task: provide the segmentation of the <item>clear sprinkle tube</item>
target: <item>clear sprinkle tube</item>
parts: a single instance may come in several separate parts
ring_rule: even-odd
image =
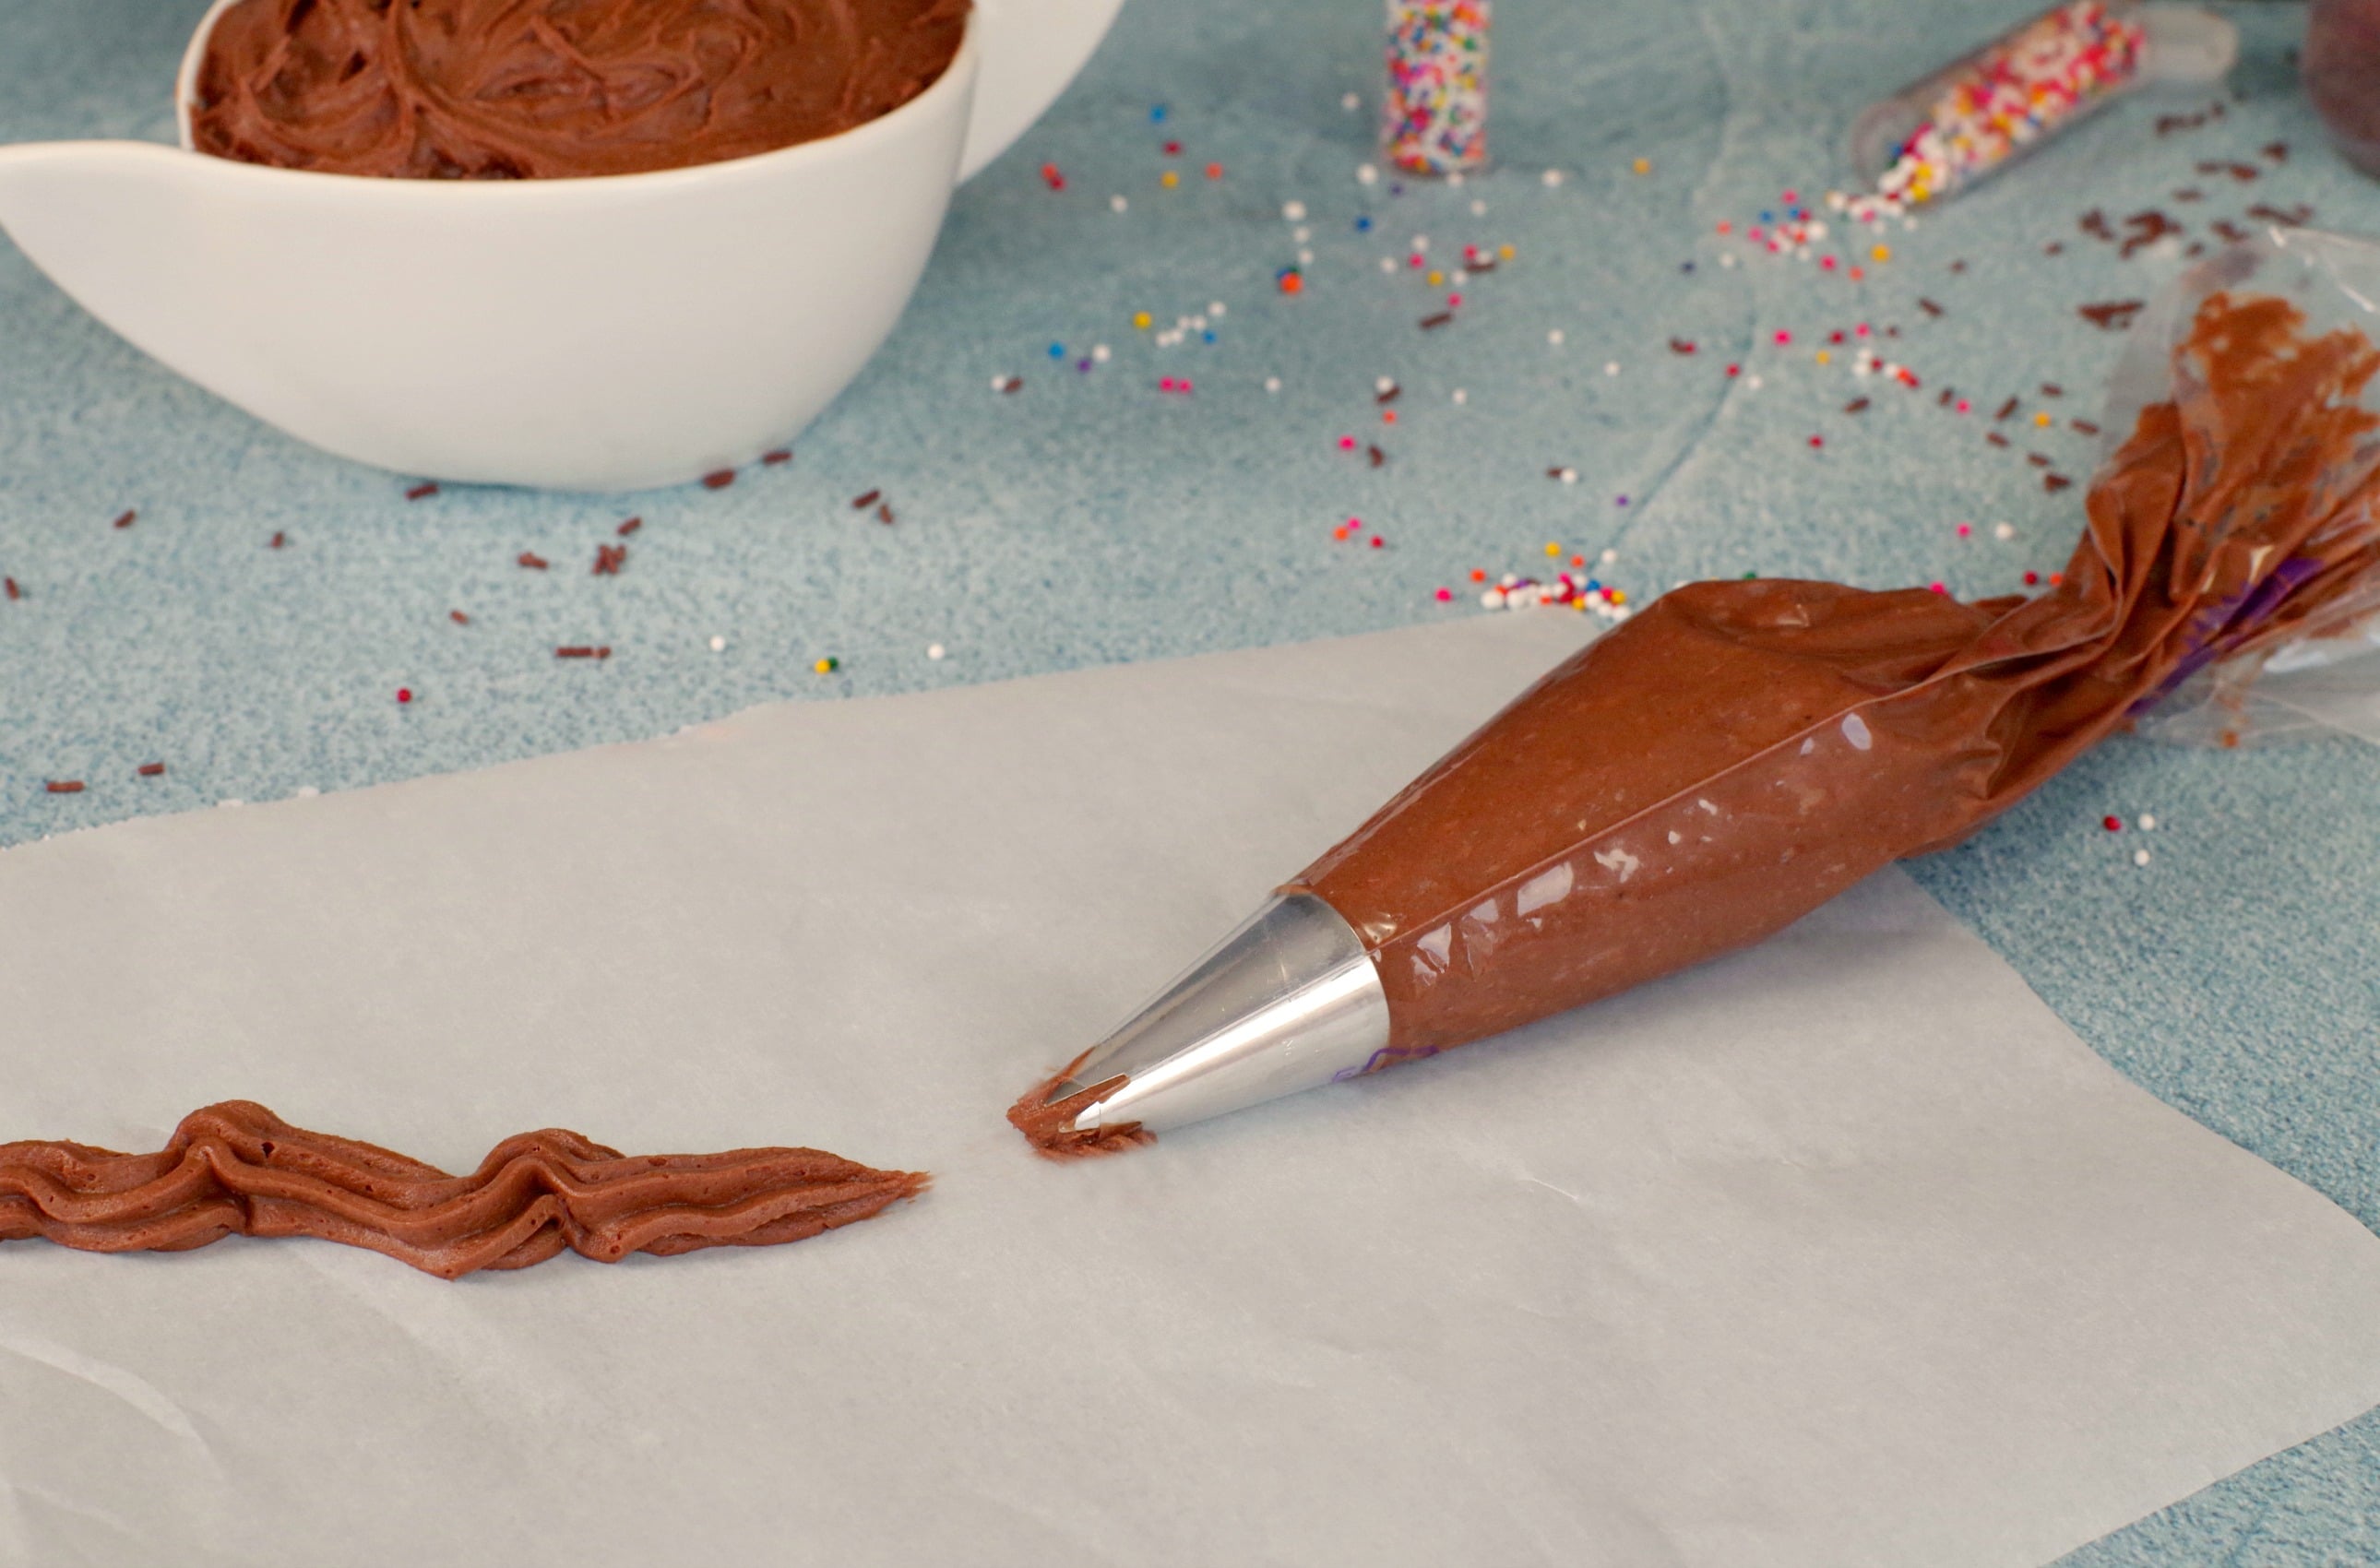
[[[2067,0],[1871,107],[1861,115],[1852,131],[1852,163],[1886,210],[1903,210],[1944,198],[2007,165],[2143,80],[2148,30],[2145,6],[2137,0]]]
[[[1490,0],[1388,0],[1387,82],[1381,132],[1385,156],[1394,167],[1412,176],[1442,176],[1479,168],[1487,164]]]

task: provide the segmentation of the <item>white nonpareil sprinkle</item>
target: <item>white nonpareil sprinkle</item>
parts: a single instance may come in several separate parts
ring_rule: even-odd
[[[1558,477],[1560,481],[1566,485],[1575,483],[1578,476],[1573,468],[1565,467],[1560,469]]]
[[[932,661],[940,661],[945,657],[945,650],[942,644],[938,643],[929,644],[926,652],[929,659]]]
[[[2142,814],[2137,820],[2138,829],[2142,832],[2153,832],[2157,827],[2156,818],[2152,814]]]
[[[2143,848],[2135,851],[2132,856],[2132,862],[2137,867],[2145,867],[2151,862],[2151,854],[2147,849]]]
[[[2005,541],[2012,539],[2016,533],[2012,524],[2001,522],[1994,526],[1994,535],[1996,539]]]
[[[1548,341],[1551,346],[1561,346],[1565,340],[1562,330],[1556,328],[1548,333]]]
[[[1311,265],[1314,261],[1314,252],[1309,249],[1302,249],[1297,252],[1298,260],[1301,265]]]
[[[1563,180],[1563,176],[1560,170],[1554,168],[1548,168],[1543,172],[1541,178],[1543,185],[1548,188],[1560,187]]]
[[[1762,378],[1756,374],[1746,377],[1744,383],[1749,391],[1759,391],[1764,383]]]
[[[1281,383],[1278,377],[1268,377],[1263,383],[1265,391],[1269,394],[1278,394],[1281,389]]]
[[[1110,359],[1111,351],[1109,346],[1102,343],[1095,345],[1092,350],[1092,357],[1095,362],[1104,363]]]
[[[1488,209],[1487,202],[1481,199],[1474,199],[1469,206],[1473,216],[1485,216]]]
[[[1599,564],[1609,565],[1615,564],[1619,559],[1619,553],[1616,548],[1606,548],[1599,556]]]
[[[1124,213],[1128,208],[1128,201],[1123,194],[1112,194],[1109,200],[1109,204],[1112,212],[1120,213]]]
[[[709,640],[709,648],[715,653],[723,651],[727,645],[725,637],[714,634]]]
[[[1412,239],[1411,248],[1414,252],[1419,254],[1426,254],[1429,248],[1429,237],[1425,234],[1416,234]]]
[[[1307,217],[1307,209],[1303,201],[1293,200],[1284,203],[1281,213],[1284,220],[1293,223],[1303,222]]]
[[[1617,361],[1607,361],[1603,368],[1604,373],[1609,377],[1617,377],[1620,373],[1621,368]]]
[[[1395,271],[1396,263],[1393,258],[1382,257],[1379,263],[1380,270],[1384,273],[1391,273]]]
[[[1720,264],[1723,268],[1733,268],[1736,264],[1736,258],[1732,252],[1721,254]]]
[[[1293,242],[1302,245],[1309,242],[1312,237],[1312,230],[1308,227],[1301,225],[1293,230]]]
[[[1208,315],[1218,320],[1227,315],[1227,308],[1225,304],[1220,301],[1211,301],[1208,309]]]
[[[1358,93],[1351,91],[1344,94],[1341,101],[1341,107],[1347,112],[1354,112],[1361,107],[1361,99]]]
[[[1461,188],[1464,183],[1464,175],[1460,169],[1449,173],[1446,177],[1448,185],[1452,188]]]
[[[1397,384],[1392,378],[1384,375],[1376,378],[1375,384],[1375,394],[1384,394],[1390,391]]]
[[[1375,184],[1378,176],[1377,169],[1368,163],[1359,166],[1356,172],[1356,178],[1359,183],[1367,186]]]
[[[1009,379],[1005,374],[992,376],[990,380],[990,388],[996,392],[1002,392],[1005,390]]]
[[[1467,403],[1467,390],[1461,388],[1455,388],[1451,394],[1451,400],[1454,404],[1461,405]]]

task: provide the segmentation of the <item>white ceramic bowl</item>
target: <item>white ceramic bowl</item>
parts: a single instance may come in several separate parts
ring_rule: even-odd
[[[0,146],[0,224],[38,265],[91,313],[177,372],[319,448],[407,475],[596,492],[666,485],[748,461],[802,429],[848,383],[892,328],[922,273],[956,181],[1002,150],[1070,79],[1112,18],[1118,0],[995,0],[976,9],[958,55],[942,77],[909,104],[844,134],[740,160],[649,174],[527,182],[429,182],[291,172],[189,152],[188,93],[219,1],[194,35],[177,89],[184,149],[120,141]],[[985,114],[969,115],[987,58],[1009,63]]]

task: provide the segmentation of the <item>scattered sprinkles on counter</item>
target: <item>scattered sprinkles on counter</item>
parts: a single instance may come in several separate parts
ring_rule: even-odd
[[[1742,251],[1811,263],[1813,274],[1857,284],[1883,285],[1895,269],[1928,264],[1912,243],[1900,244],[1900,258],[1876,233],[1889,223],[1903,230],[1916,227],[1915,201],[1893,202],[1831,193],[1822,201],[1807,201],[1789,188],[1754,222],[1716,224],[1721,266],[1733,266]],[[1843,321],[1841,326],[1763,326],[1756,353],[1747,353],[1694,324],[1674,335],[1659,326],[1648,345],[1667,344],[1684,375],[1722,374],[1730,388],[1760,389],[1764,378],[1753,368],[1760,352],[1811,357],[1795,362],[1915,391],[1925,383],[1913,369],[1883,351],[1901,332],[1886,322]],[[1625,619],[1633,608],[1625,591],[1602,580],[1618,558],[1615,551],[1602,551],[1603,572],[1589,575],[1585,553],[1568,555],[1556,541],[1546,546],[1549,577],[1508,573],[1492,583],[1484,568],[1468,574],[1482,604],[1496,610],[1560,604],[1612,621]],[[1464,297],[1474,277],[1488,275],[1514,258],[1512,245],[1463,244],[1455,260],[1456,235],[1433,252],[1430,237],[1417,233],[1379,261],[1382,275],[1373,279],[1384,288],[1428,287],[1444,307],[1415,318],[1425,333],[1451,324],[1462,311]],[[1293,297],[1316,289],[1342,287],[1348,258],[1325,256],[1318,261],[1311,223],[1354,244],[1370,244],[1361,237],[1401,230],[1404,225],[1374,211],[1317,217],[1306,201],[1290,198],[1278,207],[1298,260],[1271,273],[1275,294]],[[2117,218],[2094,211],[2079,221],[2082,233],[2120,260],[2146,252],[2170,257],[2190,236],[2181,224],[2153,208]],[[2028,419],[2027,441],[2071,431],[2077,436],[2096,437],[2100,428],[2086,419],[2059,419],[2012,395],[2000,402],[1939,385],[1931,403],[1949,414],[1968,415],[1979,397],[1996,423]],[[1401,407],[1417,411],[1426,440],[1428,413],[1466,404],[1469,391],[1413,371],[1410,384],[1383,376],[1375,382],[1371,399],[1383,422],[1395,422]],[[1218,341],[1227,305],[1220,299],[1162,328],[1152,310],[1133,311],[1130,323],[1156,348]],[[2283,164],[2287,147],[2272,142],[2262,151],[2266,166],[2220,158],[2197,160],[2196,172],[2216,194],[2247,186]],[[1032,355],[1086,374],[1112,357],[1105,343],[1084,353],[1074,332],[1062,328],[1030,344]],[[2135,298],[2074,305],[2082,319],[2111,332],[2128,328],[2144,303]],[[1958,315],[1958,299],[1902,293],[1897,303],[1914,316],[1912,334]],[[2286,225],[2312,221],[2311,209],[2277,200],[2245,208],[2248,221]],[[1356,170],[1357,200],[1368,205],[1405,194],[1393,177],[1381,191],[1381,172],[1366,164]],[[2075,482],[2055,469],[2064,454],[2024,452],[2046,492],[2056,493]],[[1336,541],[1382,552],[1387,541],[1356,516],[1333,529]],[[598,545],[591,575],[618,576],[627,558],[626,545]],[[1342,453],[1362,455],[1369,469],[1384,469],[1387,453],[1349,434],[1338,440]],[[1818,406],[1848,417],[1867,414],[1878,406],[1870,395],[1842,400],[1838,395]],[[1400,10],[1476,13],[1484,30],[1485,5],[1427,5],[1397,0]],[[876,510],[880,523],[894,520],[880,491],[872,490],[850,503],[856,511]],[[556,659],[608,660],[609,646],[556,647]],[[1189,375],[1154,377],[1159,393],[1185,397],[1194,386]],[[1252,377],[1235,385],[1278,396],[1284,385],[1280,375]],[[1010,395],[1023,389],[1025,377],[1005,372],[989,377],[996,395]],[[1548,167],[1530,181],[1550,194],[1564,189],[1564,171]],[[2241,237],[2249,231],[2227,218],[2216,218],[2205,226],[2221,238]],[[1559,464],[1544,469],[1548,478],[1569,488],[1581,479],[1578,468]],[[2177,117],[2159,130],[2187,130],[2222,118],[2212,109],[2186,123]],[[703,486],[717,491],[734,483],[735,469],[719,469],[702,478]],[[1456,603],[1457,590],[1442,586],[1420,590],[1439,606]],[[438,484],[425,481],[403,490],[407,502],[439,494]],[[1042,177],[1053,191],[1065,189],[1065,176],[1052,164],[1043,164]],[[1621,160],[1634,176],[1651,177],[1652,160],[1637,157]],[[1982,525],[1960,521],[1950,528],[1955,541],[1969,541]],[[2018,537],[2013,524],[1990,524],[1993,538],[2007,543]],[[1814,432],[1805,438],[1809,451],[1824,452],[1831,432]],[[840,672],[840,660],[828,655],[811,666],[819,675]],[[792,452],[780,448],[759,458],[765,467],[790,462]],[[521,553],[520,566],[543,571],[549,564],[532,552]],[[1564,327],[1546,329],[1548,346],[1560,349],[1567,340]],[[1969,430],[1997,448],[2011,444],[1997,432]],[[642,519],[630,517],[613,530],[623,540],[638,529]],[[14,578],[0,581],[10,602],[25,597]],[[1223,165],[1210,161],[1202,165],[1208,181],[1222,179]],[[2040,397],[2055,400],[2065,394],[2056,383],[2040,383]],[[1610,506],[1625,510],[1633,498],[1625,492],[1611,494]],[[2026,569],[2021,576],[2028,589],[2040,585],[2043,574]],[[1475,218],[1487,214],[1486,201],[1461,202]],[[727,638],[716,634],[707,639],[713,653],[725,651]],[[1620,376],[1621,359],[1603,361],[1605,378]],[[131,528],[138,512],[128,509],[114,526]],[[449,613],[455,626],[469,626],[471,618],[459,610]],[[945,657],[941,643],[925,649],[929,662]],[[1968,271],[1964,259],[1946,263],[1953,275]],[[399,705],[412,704],[414,690],[398,687]],[[1120,194],[1109,203],[1119,215],[1129,209]],[[1166,156],[1180,157],[1183,143],[1169,141]],[[1152,123],[1167,118],[1162,105],[1151,111]],[[1446,169],[1450,183],[1460,183],[1461,169]],[[2155,819],[2143,816],[2138,831],[2148,832]],[[1260,288],[1265,274],[1260,271],[1246,285]],[[1949,591],[1943,580],[1928,584],[1937,592]],[[286,536],[275,533],[272,547],[282,547]],[[1949,187],[1937,183],[1927,187],[1937,196]],[[1357,95],[1348,94],[1350,106],[1361,107]],[[1742,359],[1723,361],[1730,350]],[[2123,824],[2110,818],[2110,832]],[[1695,271],[1690,260],[1680,270]]]

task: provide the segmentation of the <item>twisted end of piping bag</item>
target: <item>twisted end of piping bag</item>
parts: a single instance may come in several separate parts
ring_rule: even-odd
[[[1284,887],[1272,903],[1099,1047],[1022,1100],[1011,1119],[1052,1157],[1112,1151],[1191,1121],[1438,1052],[1621,991],[1763,940],[1894,860],[1960,843],[2112,732],[2164,707],[2204,672],[2242,684],[2279,648],[2359,629],[2380,609],[2380,246],[2296,231],[2228,252],[2188,274],[2135,327],[2136,349],[2117,376],[2108,428],[2131,430],[2092,484],[2087,526],[2064,574],[2040,597],[1961,603],[1943,594],[1777,579],[1702,582],[1671,592],[1562,662]]]

